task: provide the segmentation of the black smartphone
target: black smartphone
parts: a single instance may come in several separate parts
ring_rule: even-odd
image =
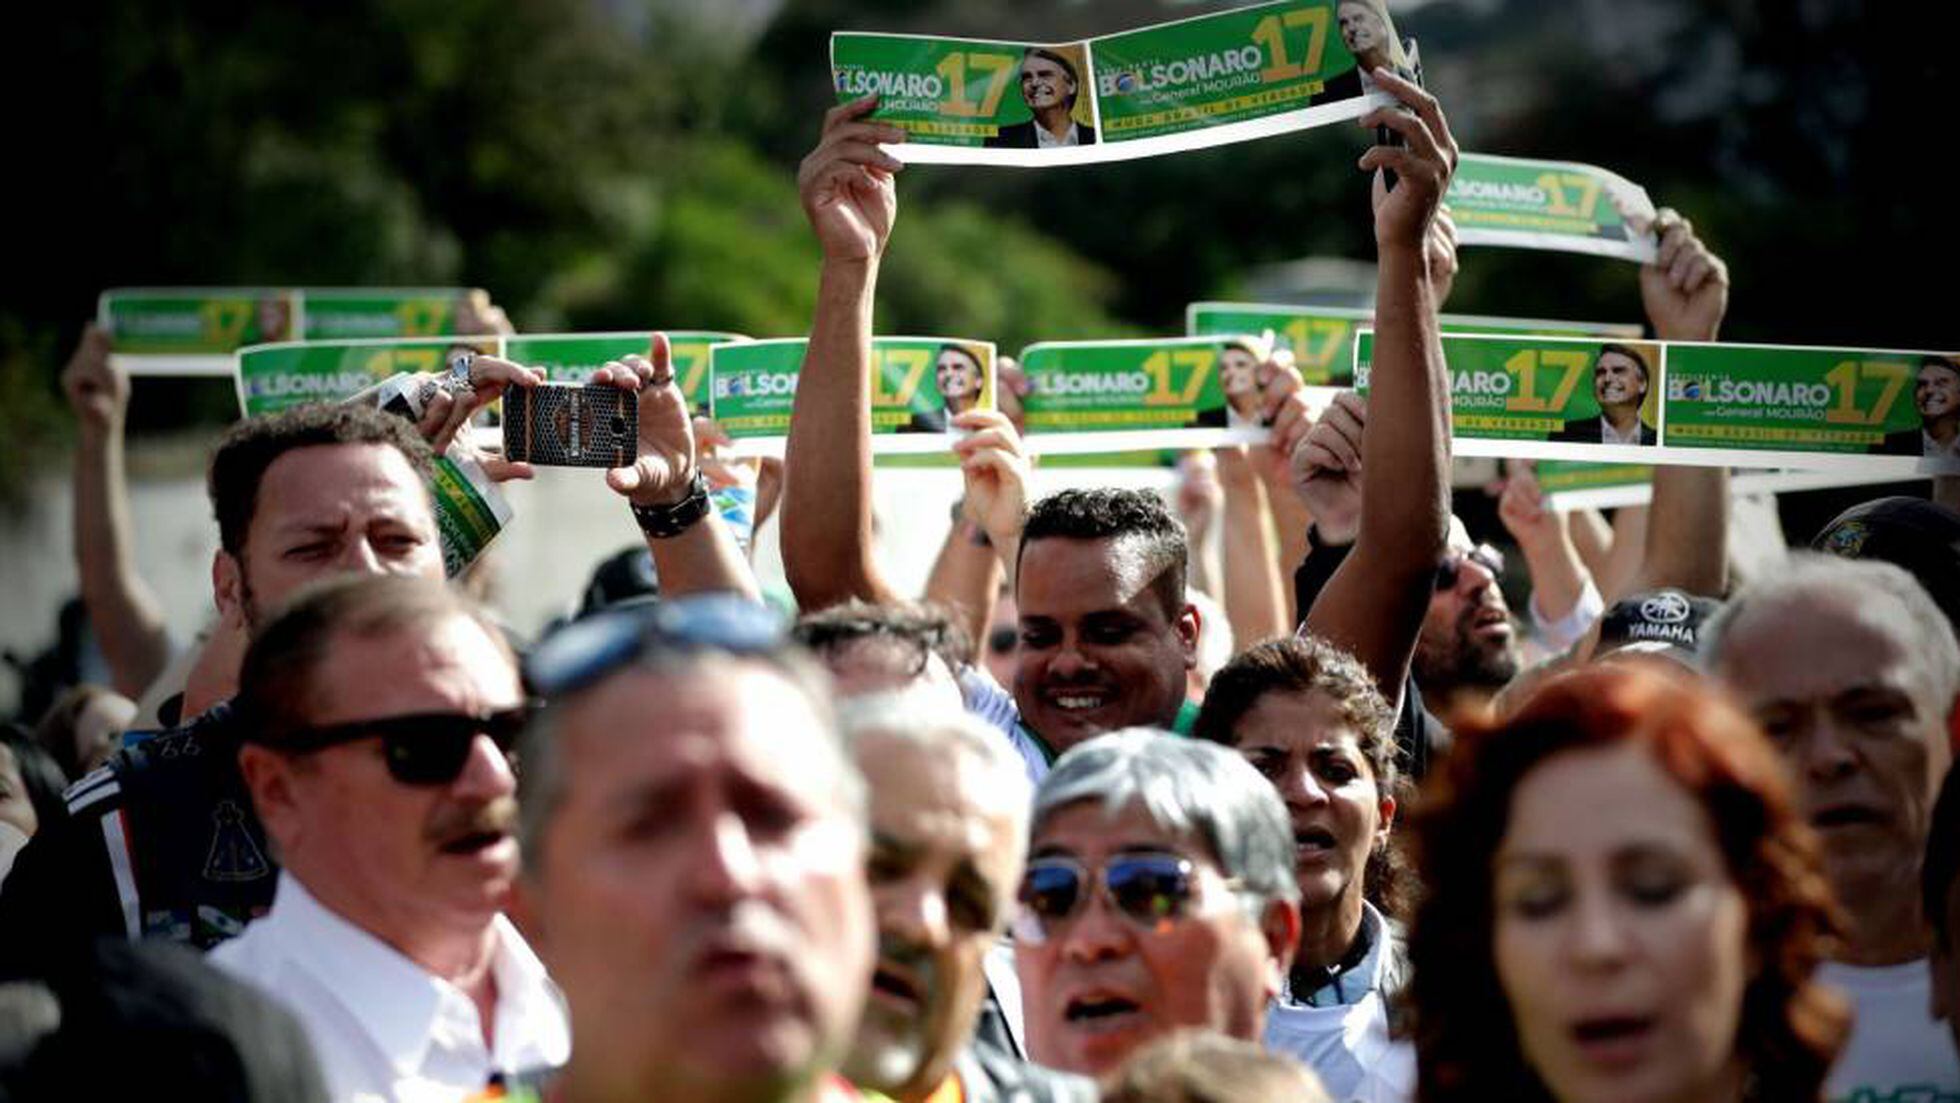
[[[1417,43],[1415,39],[1408,38],[1404,40],[1404,53],[1408,65],[1397,74],[1410,80],[1418,87],[1424,87]],[[1376,145],[1400,147],[1406,143],[1396,131],[1384,126],[1377,126]],[[1385,191],[1393,191],[1397,184],[1397,174],[1391,169],[1383,169]]]
[[[532,387],[509,386],[502,397],[505,459],[542,465],[609,468],[629,466],[636,457],[638,430],[636,394],[613,386],[542,383]]]

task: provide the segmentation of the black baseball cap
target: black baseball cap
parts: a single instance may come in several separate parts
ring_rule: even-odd
[[[1615,603],[1601,617],[1599,637],[1593,654],[1596,659],[1618,651],[1634,651],[1663,655],[1693,667],[1697,664],[1705,625],[1722,607],[1722,602],[1671,588],[1661,588],[1633,594]]]
[[[1909,572],[1926,589],[1960,637],[1960,513],[1925,499],[1894,495],[1851,507],[1825,526],[1812,541],[1813,550],[1854,559],[1875,559],[1891,563]]]

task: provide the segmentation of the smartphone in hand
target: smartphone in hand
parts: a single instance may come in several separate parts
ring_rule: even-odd
[[[542,383],[532,387],[508,387],[503,396],[504,455],[507,460],[550,466],[613,468],[632,465],[636,456],[638,429],[636,394],[605,384]]]

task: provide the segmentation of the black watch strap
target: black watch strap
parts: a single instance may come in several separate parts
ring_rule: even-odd
[[[631,505],[631,511],[638,525],[647,536],[657,539],[671,538],[682,534],[705,517],[711,508],[707,485],[699,470],[694,473],[687,495],[679,501],[671,504],[649,506]]]

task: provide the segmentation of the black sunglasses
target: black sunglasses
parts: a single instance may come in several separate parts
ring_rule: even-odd
[[[989,649],[993,654],[1004,655],[1013,651],[1019,642],[1019,629],[1012,625],[1002,625],[991,629],[988,638]]]
[[[784,623],[771,609],[753,600],[723,593],[664,599],[648,606],[612,609],[591,614],[556,631],[531,650],[524,664],[526,682],[534,694],[547,699],[588,686],[655,650],[692,651],[709,650],[743,654],[769,654],[785,645]]]
[[[1188,859],[1172,853],[1140,853],[1115,856],[1099,867],[1100,886],[1106,901],[1127,918],[1145,929],[1158,930],[1188,913],[1197,890],[1197,867]],[[1090,872],[1077,860],[1062,855],[1030,859],[1017,897],[1021,906],[1014,925],[1015,938],[1031,944],[1041,943],[1083,909],[1090,893]],[[1227,888],[1237,888],[1236,880],[1226,880]]]
[[[422,713],[383,717],[299,729],[272,743],[280,749],[302,753],[378,736],[389,773],[397,781],[407,785],[428,786],[452,783],[460,774],[478,734],[487,735],[507,757],[532,713],[526,705],[479,715],[460,713]]]
[[[1503,574],[1505,561],[1502,553],[1489,544],[1481,544],[1467,552],[1453,550],[1447,553],[1437,565],[1433,588],[1438,592],[1453,589],[1458,583],[1465,563],[1470,562],[1481,566],[1495,578]]]

